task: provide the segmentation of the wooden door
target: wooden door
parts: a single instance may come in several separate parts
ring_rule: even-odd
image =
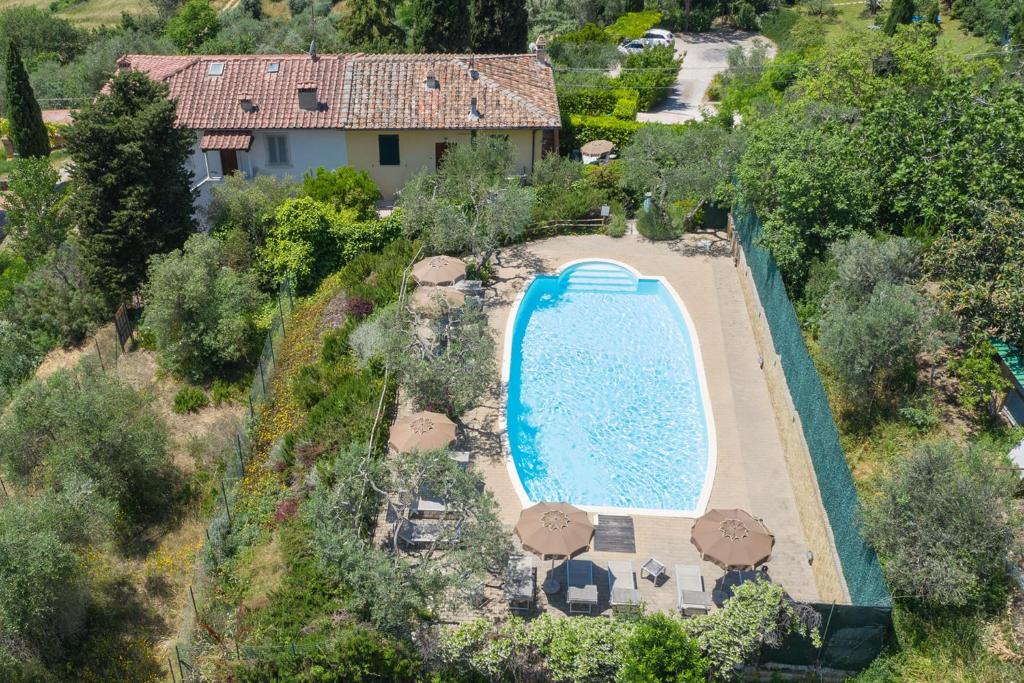
[[[236,150],[220,150],[220,158],[222,170],[222,175],[226,177],[239,169],[238,163],[237,152]]]
[[[439,142],[435,144],[435,170],[439,169],[449,144],[448,142]]]

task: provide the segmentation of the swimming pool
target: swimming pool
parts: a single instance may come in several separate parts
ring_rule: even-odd
[[[608,260],[587,260],[568,264],[556,275],[536,276],[513,308],[505,342],[504,379],[507,387],[506,420],[509,469],[524,504],[541,501],[565,501],[591,510],[643,514],[699,515],[706,506],[715,466],[715,438],[707,388],[693,326],[681,301],[664,279],[641,277],[629,267]]]

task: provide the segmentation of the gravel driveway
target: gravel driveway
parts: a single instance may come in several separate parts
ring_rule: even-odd
[[[756,34],[734,31],[717,31],[705,33],[676,34],[675,47],[677,55],[686,54],[673,91],[667,99],[650,112],[638,113],[637,120],[665,123],[679,123],[691,120],[700,120],[704,117],[700,110],[702,106],[713,111],[713,107],[703,103],[704,95],[715,74],[725,70],[728,65],[728,52],[737,45],[751,46],[756,39],[771,44],[766,37]],[[776,50],[772,45],[769,54],[774,55]]]

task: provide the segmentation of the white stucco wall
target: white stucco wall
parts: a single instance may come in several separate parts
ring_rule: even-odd
[[[261,130],[253,132],[253,143],[247,155],[247,161],[251,166],[250,175],[272,175],[282,178],[289,176],[300,181],[304,173],[322,166],[328,170],[349,165],[346,137],[346,132],[338,130]],[[285,165],[271,165],[269,161],[269,150],[267,136],[284,135],[288,141],[289,163]],[[238,158],[242,166],[242,154]]]

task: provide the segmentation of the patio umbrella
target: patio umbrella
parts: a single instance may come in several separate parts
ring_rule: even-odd
[[[592,157],[599,157],[609,153],[614,149],[614,143],[607,140],[594,140],[583,145],[580,150],[581,155]]]
[[[389,445],[397,451],[403,453],[432,450],[448,446],[454,442],[456,437],[456,425],[443,414],[425,411],[421,411],[398,419],[391,428],[389,438]]]
[[[514,530],[526,549],[541,556],[551,556],[568,557],[588,547],[593,533],[593,526],[586,512],[566,503],[553,503],[541,502],[523,510]]]
[[[440,255],[426,258],[413,265],[412,274],[419,285],[452,285],[466,278],[466,265],[462,260],[452,257]]]
[[[445,308],[461,308],[465,303],[465,293],[451,287],[442,287],[426,286],[417,288],[411,297],[410,305],[415,311],[427,315],[436,315],[443,312]]]
[[[738,509],[712,509],[694,523],[691,533],[691,541],[701,553],[703,557],[726,569],[745,569],[755,567],[766,561],[771,554],[774,543],[774,537],[762,523],[745,511]]]

